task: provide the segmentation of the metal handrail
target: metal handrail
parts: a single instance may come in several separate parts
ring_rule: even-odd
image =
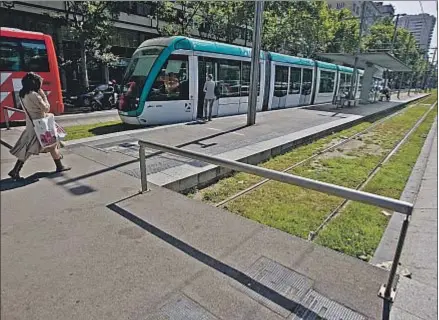
[[[139,150],[141,181],[141,193],[148,191],[147,184],[146,163],[145,148],[149,148],[217,165],[236,171],[243,172],[273,180],[336,196],[346,199],[359,202],[391,210],[406,215],[401,231],[392,265],[387,283],[382,286],[378,294],[381,297],[392,302],[395,295],[393,288],[393,284],[402,250],[409,222],[409,218],[412,213],[414,206],[413,204],[403,201],[370,193],[319,181],[290,174],[260,167],[236,161],[208,155],[193,151],[178,148],[162,144],[147,141],[139,140]]]
[[[12,107],[2,106],[4,114],[5,120],[5,122],[7,130],[10,130],[9,119],[9,115],[7,111],[9,110],[17,112],[25,113],[26,112],[20,109],[14,108]]]

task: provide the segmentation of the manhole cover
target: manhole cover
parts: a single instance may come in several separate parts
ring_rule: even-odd
[[[202,307],[195,302],[185,296],[181,295],[173,299],[164,305],[159,311],[154,314],[149,316],[146,320],[218,320],[218,319]]]

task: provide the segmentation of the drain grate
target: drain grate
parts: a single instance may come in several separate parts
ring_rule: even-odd
[[[260,257],[249,269],[246,274],[253,279],[291,300],[296,302],[300,301],[311,288],[313,284],[312,280],[294,271],[289,269],[274,261],[265,257]],[[290,316],[291,312],[250,289],[241,285],[236,284],[235,286],[241,291],[273,311],[284,317]]]
[[[305,296],[301,302],[302,306],[295,310],[290,320],[359,320],[366,320],[366,317],[347,308],[329,299],[324,296],[313,290],[310,290]]]
[[[218,319],[202,307],[195,302],[188,298],[182,295],[180,295],[167,303],[156,313],[148,317],[147,320],[218,320]]]

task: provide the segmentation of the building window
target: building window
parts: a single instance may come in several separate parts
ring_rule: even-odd
[[[150,95],[148,100],[153,101],[182,100],[188,100],[189,96],[188,57],[181,55],[171,55],[170,57],[163,67],[151,89]]]
[[[324,71],[320,71],[320,80],[319,93],[332,93],[334,89],[334,85],[335,73],[333,72]]]

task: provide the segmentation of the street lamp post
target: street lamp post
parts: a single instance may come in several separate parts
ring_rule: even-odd
[[[394,47],[397,37],[397,31],[399,19],[400,16],[406,16],[406,14],[396,14],[395,17],[396,15],[395,25],[392,40],[391,45],[390,52],[393,56]],[[389,72],[388,68],[386,74],[387,75],[386,79],[386,83],[385,86],[387,87],[390,75]],[[399,97],[399,92],[398,95]]]
[[[349,94],[349,99],[353,100],[354,99],[355,99],[357,83],[358,79],[358,69],[357,67],[359,58],[358,56],[360,52],[361,48],[361,40],[363,29],[365,16],[364,15],[366,1],[363,1],[361,9],[361,15],[360,26],[358,43],[357,52],[355,56],[353,75],[351,79]],[[355,86],[355,91],[354,88],[354,84]]]
[[[249,97],[248,109],[247,116],[247,125],[250,126],[255,124],[256,116],[258,90],[258,82],[260,62],[261,38],[262,24],[264,1],[256,1],[255,4],[254,30],[253,35],[253,40],[252,51],[250,84]]]

